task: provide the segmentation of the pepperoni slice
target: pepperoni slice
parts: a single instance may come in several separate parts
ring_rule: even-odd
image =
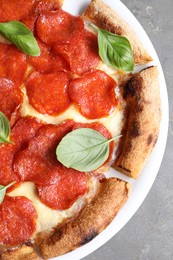
[[[71,67],[72,72],[76,73],[80,75],[92,69],[95,69],[99,64],[101,60],[98,54],[98,46],[97,37],[92,33],[86,30],[81,31],[83,32],[74,35],[68,43],[55,45],[54,48],[56,52],[61,54],[70,64],[70,69]]]
[[[42,0],[44,1],[40,1],[36,3],[34,10],[35,13],[42,14],[50,12],[50,11],[54,11],[54,12],[58,10],[59,8],[60,10],[61,4],[62,6],[61,1],[53,0],[49,1],[51,0]]]
[[[11,140],[15,143],[12,145],[6,144],[0,145],[0,156],[1,160],[0,167],[0,184],[2,185],[6,185],[12,182],[13,181],[20,181],[20,179],[18,175],[13,171],[13,161],[16,154],[22,149],[26,148],[27,145],[30,139],[35,136],[36,132],[38,129],[42,124],[37,121],[36,119],[28,117],[24,118],[21,118],[15,125],[12,129],[11,134]]]
[[[20,0],[0,0],[0,22],[5,22],[14,20],[18,20],[27,15],[30,11],[32,7],[34,2],[36,1],[32,0],[24,0],[26,1]]]
[[[37,21],[37,33],[40,39],[44,42],[50,45],[53,45],[59,42],[65,42],[69,40],[71,36],[77,32],[79,32],[84,28],[84,24],[81,18],[79,17],[75,17],[61,9],[58,10],[58,11],[40,15],[40,16]]]
[[[36,134],[38,130],[43,124],[39,119],[32,117],[27,116],[29,117],[24,117],[19,120],[14,126],[12,129],[11,134],[11,139],[14,144],[19,148],[17,149],[24,149],[27,147],[28,143]]]
[[[46,125],[40,128],[35,138],[30,141],[28,146],[25,150],[21,151],[15,159],[14,163],[14,167],[15,173],[19,176],[21,180],[33,181],[38,184],[43,185],[47,185],[51,183],[55,183],[59,179],[59,175],[61,172],[61,166],[56,157],[56,148],[58,144],[64,135],[71,131],[74,123],[72,120],[67,120],[62,124],[57,126],[55,125]]]
[[[37,213],[30,200],[25,197],[20,196],[18,197],[13,197],[5,196],[4,200],[0,206],[0,244],[5,245],[17,245],[22,243],[30,239],[36,229],[36,225]]]
[[[66,60],[61,56],[57,54],[55,54],[49,46],[43,43],[39,40],[37,40],[38,43],[41,51],[41,55],[37,57],[29,57],[29,60],[31,64],[37,71],[45,73],[55,73],[58,71],[65,71],[69,70],[69,66]]]
[[[85,74],[83,77],[75,79],[70,83],[69,89],[69,93],[71,98],[78,106],[79,110],[81,114],[88,118],[93,119],[104,117],[109,115],[115,108],[117,104],[117,100],[115,95],[115,91],[116,83],[112,78],[103,72],[101,71],[93,71],[95,72],[90,72]]]
[[[22,103],[23,99],[23,94],[19,88],[15,86],[13,82],[10,80],[4,78],[0,78],[0,111],[4,113],[8,118],[10,120],[12,114],[18,106]]]
[[[26,59],[26,55],[20,51],[13,45],[0,44],[1,53],[0,56],[1,57],[0,62],[0,77],[2,77],[7,78],[11,80],[18,86],[20,86],[23,82],[28,65]]]
[[[14,181],[19,181],[19,177],[14,173],[13,168],[13,161],[14,155],[16,152],[16,145],[15,147],[12,145],[2,144],[4,145],[0,145],[0,156],[1,160],[0,167],[0,184],[5,186],[6,185]]]
[[[26,85],[27,94],[29,99],[29,103],[39,112],[43,114],[53,115],[57,115],[61,113],[67,109],[70,106],[71,102],[69,98],[68,91],[68,87],[70,80],[69,74],[64,72],[58,72],[55,74],[42,74],[38,72],[35,72],[31,74],[31,75],[28,79]]]
[[[64,210],[70,208],[77,199],[85,194],[87,190],[87,177],[86,173],[79,172],[75,170],[71,169],[67,169],[66,167],[62,167],[62,169],[63,173],[59,179],[59,181],[55,184],[43,187],[38,187],[38,194],[41,201],[46,205],[51,208],[58,210]]]
[[[30,14],[22,19],[21,22],[25,24],[28,28],[30,30],[34,33],[35,31],[36,22],[39,16],[39,14],[35,13],[31,13],[33,14]]]
[[[33,8],[32,7],[32,12],[28,13],[30,14],[26,16],[20,21],[23,23],[33,32],[35,32],[36,22],[40,14],[44,14],[49,12],[51,11],[55,11],[59,9],[60,8],[60,4],[59,1],[55,0],[50,0],[52,1],[40,1],[36,2]]]
[[[104,137],[108,139],[112,138],[112,136],[108,129],[102,124],[98,122],[94,122],[92,123],[75,123],[73,127],[73,130],[80,128],[90,128],[95,130],[101,133]]]

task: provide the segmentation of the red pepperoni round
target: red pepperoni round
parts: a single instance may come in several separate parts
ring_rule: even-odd
[[[5,22],[14,20],[18,20],[27,15],[30,11],[35,1],[36,0],[24,0],[26,1],[20,0],[0,0],[0,22]]]
[[[43,124],[39,119],[32,117],[28,117],[19,118],[21,119],[16,123],[12,129],[10,138],[15,145],[20,149],[24,149],[27,147],[28,143],[36,134],[38,130]]]
[[[75,17],[61,9],[58,10],[58,11],[40,15],[40,16],[37,21],[37,33],[40,39],[44,42],[50,45],[53,45],[59,42],[64,42],[68,41],[73,34],[82,30],[84,26],[84,24],[81,18],[79,17]]]
[[[6,196],[4,200],[0,206],[0,244],[5,245],[16,245],[20,244],[29,240],[35,231],[36,229],[36,225],[37,213],[30,200],[25,197],[19,196],[21,197],[12,197]]]
[[[69,93],[71,98],[78,106],[79,110],[81,114],[88,118],[92,119],[99,118],[107,116],[115,109],[117,102],[114,90],[115,89],[116,83],[112,78],[103,72],[101,71],[93,71],[95,72],[91,72],[87,73],[80,78],[74,79],[70,84],[69,89]]]
[[[43,114],[53,115],[57,115],[61,113],[67,109],[70,106],[71,102],[69,98],[68,91],[68,87],[70,80],[69,74],[64,72],[58,72],[55,74],[42,74],[38,72],[35,72],[31,74],[26,83],[26,87],[27,93],[29,99],[29,103],[39,112]]]
[[[0,44],[1,53],[0,66],[0,77],[2,77],[7,78],[11,80],[18,86],[20,86],[23,82],[27,68],[28,65],[26,59],[26,55],[20,51],[13,45]]]
[[[23,23],[33,32],[35,32],[36,22],[40,14],[45,14],[51,11],[55,11],[60,8],[60,4],[59,1],[55,0],[48,1],[44,0],[45,1],[40,1],[36,2],[32,9],[32,12],[28,13],[30,14],[26,16],[20,21]]]
[[[55,73],[58,71],[65,71],[69,70],[69,66],[67,62],[63,57],[59,55],[54,53],[51,48],[51,47],[43,43],[37,39],[37,41],[39,45],[41,51],[41,55],[37,57],[29,57],[29,61],[31,64],[37,71],[45,73]]]
[[[22,103],[23,99],[23,94],[19,88],[15,86],[13,82],[10,80],[4,78],[0,78],[0,111],[4,113],[8,118],[10,120],[12,113],[15,112],[16,108]]]
[[[76,73],[80,75],[92,69],[95,69],[99,64],[101,60],[98,54],[98,46],[97,37],[89,31],[83,30],[82,32],[74,35],[68,43],[55,45],[54,48],[56,52],[61,54],[70,64],[70,69],[71,67],[72,72]]]
[[[55,125],[46,125],[40,128],[35,138],[30,141],[28,146],[25,150],[21,151],[15,159],[14,163],[14,167],[15,173],[19,176],[21,180],[26,181],[33,181],[38,184],[43,185],[53,184],[59,180],[59,175],[61,172],[61,166],[56,157],[56,148],[61,139],[69,132],[71,131],[74,123],[71,119],[57,126]]]
[[[1,43],[0,44],[0,60],[3,59],[6,54],[7,50],[9,46],[9,45]],[[0,68],[1,70],[1,66]]]
[[[0,145],[0,156],[1,160],[0,165],[0,184],[5,186],[14,181],[18,181],[17,182],[20,180],[18,176],[18,175],[15,174],[13,170],[13,161],[14,155],[16,152],[16,146],[12,145],[2,144],[4,145]]]
[[[108,129],[102,124],[98,122],[94,122],[92,123],[75,123],[73,127],[73,130],[80,128],[90,128],[95,130],[101,133],[105,138],[110,139],[112,138],[112,136]]]
[[[47,12],[54,11],[54,12],[57,11],[61,6],[61,1],[53,0],[49,1],[51,0],[45,0],[37,2],[34,8],[34,12],[40,14],[49,13]]]
[[[10,139],[15,143],[12,145],[6,144],[0,145],[0,156],[1,160],[0,165],[0,184],[2,185],[6,185],[12,182],[13,181],[20,181],[20,179],[18,175],[17,176],[13,169],[13,164],[14,158],[18,152],[22,149],[26,148],[30,139],[35,136],[36,132],[38,129],[42,124],[38,122],[35,118],[25,117],[27,118],[21,118],[15,125],[12,129],[11,133],[11,137]]]
[[[34,33],[35,32],[36,22],[39,16],[39,14],[35,13],[31,13],[33,14],[30,14],[22,19],[21,22],[25,24],[28,28],[30,30]]]
[[[79,172],[73,169],[66,169],[68,168],[62,166],[62,169],[63,173],[60,177],[58,182],[55,184],[43,187],[38,187],[38,194],[41,201],[46,205],[51,208],[58,210],[64,210],[70,208],[77,199],[85,194],[87,190],[87,177],[86,173]]]

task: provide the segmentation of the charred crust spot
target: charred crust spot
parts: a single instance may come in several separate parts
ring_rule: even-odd
[[[120,165],[117,165],[117,167],[130,174],[131,174],[131,170],[128,169]]]
[[[142,87],[142,78],[138,75],[136,76],[135,76],[128,81],[124,88],[124,92],[123,97],[125,99],[127,99],[128,96],[133,97],[139,96],[140,91],[141,93]]]
[[[135,86],[134,82],[134,78],[133,78],[131,79],[130,79],[124,87],[124,92],[123,97],[125,100],[128,96],[132,96],[132,98],[135,94],[135,91],[134,84]]]
[[[136,121],[134,121],[131,126],[130,135],[131,137],[135,138],[139,136],[140,135],[140,131],[138,122]]]
[[[94,231],[92,232],[82,239],[81,244],[81,245],[85,245],[86,244],[96,237],[98,234],[96,231]]]
[[[54,244],[59,240],[62,238],[63,233],[61,229],[60,229],[56,230],[56,232],[52,235],[51,235],[48,240],[48,245],[50,245]]]
[[[30,241],[28,241],[24,243],[27,247],[28,246],[33,247],[33,243]]]
[[[153,135],[151,133],[148,137],[147,142],[148,147],[152,142],[153,140]]]

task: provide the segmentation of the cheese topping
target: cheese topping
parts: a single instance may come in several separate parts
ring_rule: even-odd
[[[41,202],[37,194],[36,188],[34,183],[32,182],[25,182],[7,195],[14,197],[19,196],[24,196],[31,200],[37,212],[38,217],[37,220],[37,228],[34,234],[33,235],[33,239],[40,232],[52,230],[51,229],[56,226],[63,221],[63,220],[71,217],[78,213],[86,204],[90,203],[90,202],[96,194],[99,188],[99,183],[97,179],[93,177],[89,179],[88,187],[88,191],[84,196],[79,198],[69,209],[65,210],[55,210],[48,207]]]

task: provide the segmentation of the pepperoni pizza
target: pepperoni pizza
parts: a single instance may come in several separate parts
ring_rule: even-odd
[[[0,259],[45,259],[64,254],[90,241],[102,231],[114,218],[128,198],[130,185],[124,181],[114,178],[106,178],[105,174],[110,166],[123,173],[133,178],[137,178],[141,171],[157,140],[160,121],[160,100],[157,67],[147,67],[140,72],[134,73],[133,69],[129,70],[111,66],[107,64],[100,53],[98,30],[110,37],[114,34],[125,42],[129,41],[131,50],[135,65],[141,65],[149,63],[152,59],[148,54],[130,26],[101,0],[92,0],[82,16],[76,17],[62,10],[63,0],[8,0],[0,0],[0,24],[12,21],[19,21],[27,27],[33,34],[40,50],[40,55],[36,56],[28,55],[20,50],[5,38],[0,37],[0,116],[10,123],[11,131],[7,142],[0,132]],[[72,133],[76,133],[80,130],[91,130],[101,138],[108,141],[115,136],[122,134],[120,138],[109,143],[107,156],[100,166],[89,171],[84,168],[80,171],[76,166],[69,167],[56,156],[56,151],[62,141]],[[70,143],[65,149],[72,152]],[[4,126],[0,121],[0,126],[3,130]],[[82,140],[84,146],[86,136]],[[92,160],[87,165],[93,164]]]

